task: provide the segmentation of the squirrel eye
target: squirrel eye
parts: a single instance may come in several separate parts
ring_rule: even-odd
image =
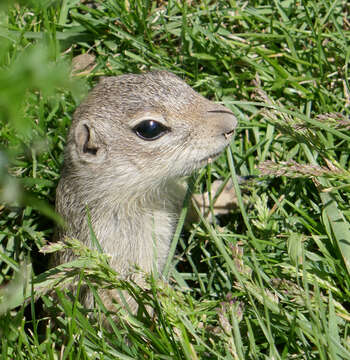
[[[142,139],[145,140],[155,140],[159,138],[163,135],[168,131],[169,131],[169,128],[154,120],[143,120],[133,128],[133,130],[136,134],[138,136]]]

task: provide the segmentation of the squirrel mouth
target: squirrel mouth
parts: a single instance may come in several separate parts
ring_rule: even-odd
[[[218,151],[220,152],[217,152],[208,156],[209,157],[206,157],[201,160],[200,161],[201,164],[210,164],[219,157],[219,156],[222,152],[223,151]]]

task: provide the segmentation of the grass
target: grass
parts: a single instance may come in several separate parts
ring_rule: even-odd
[[[0,347],[2,359],[310,359],[349,359],[350,232],[349,113],[350,94],[348,67],[350,51],[349,3],[342,1],[202,1],[97,1],[94,7],[76,0],[2,3],[0,19],[0,182],[1,186],[0,247]],[[237,206],[212,224],[203,219],[189,230],[181,232],[185,208],[172,247],[176,252],[167,265],[168,282],[150,277],[148,290],[119,280],[104,255],[72,242],[68,244],[80,257],[73,264],[46,272],[44,252],[59,251],[60,245],[48,247],[57,217],[53,212],[54,194],[59,175],[65,138],[74,108],[99,76],[144,71],[151,69],[167,69],[182,77],[200,93],[229,107],[239,119],[239,126],[230,148],[215,164],[210,165],[191,179],[195,191],[206,191],[214,180],[232,178],[237,197]],[[128,290],[142,306],[134,316],[123,308],[118,311],[118,323],[107,313],[96,290],[101,287],[117,287]],[[76,275],[95,292],[96,307],[87,311],[62,285]],[[79,54],[96,55],[94,68],[70,77],[70,61]],[[255,179],[241,183],[240,177],[255,175]],[[109,328],[101,322],[101,314],[108,318]],[[48,291],[56,287],[56,303]],[[152,316],[147,306],[155,309]]]

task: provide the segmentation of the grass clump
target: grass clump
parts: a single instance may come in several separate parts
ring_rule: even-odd
[[[0,221],[0,262],[1,357],[12,359],[116,359],[349,359],[349,292],[350,288],[349,133],[349,5],[345,2],[310,1],[298,3],[288,0],[280,2],[255,1],[179,2],[114,0],[90,2],[65,0],[2,5],[0,31],[0,147],[1,216]],[[61,244],[46,246],[52,237],[55,217],[52,208],[66,134],[74,108],[98,76],[144,71],[151,69],[166,69],[182,77],[199,92],[230,107],[239,119],[239,127],[227,153],[192,179],[196,191],[210,189],[214,179],[232,180],[236,196],[236,207],[210,224],[204,217],[187,232],[177,231],[172,248],[178,250],[166,267],[171,286],[161,279],[149,278],[147,289],[118,280],[104,255],[71,242],[69,246],[81,256],[76,262],[45,272],[38,250],[59,251]],[[102,287],[116,287],[129,291],[141,306],[136,315],[123,308],[118,310],[118,322],[105,308],[96,291]],[[63,288],[63,283],[77,279],[79,290],[89,285],[95,296],[95,308],[84,309],[76,297]],[[84,65],[82,56],[71,76],[70,61],[87,53],[91,59]],[[35,305],[39,300],[48,312],[42,314]],[[239,179],[251,175],[257,178],[242,183]],[[56,288],[54,298],[46,290]]]

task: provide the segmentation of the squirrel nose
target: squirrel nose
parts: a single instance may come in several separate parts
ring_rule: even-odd
[[[237,125],[237,119],[234,114],[230,111],[228,109],[224,108],[222,109],[221,108],[217,109],[209,110],[207,116],[209,121],[216,125],[216,127],[226,139],[229,139],[232,135]]]

